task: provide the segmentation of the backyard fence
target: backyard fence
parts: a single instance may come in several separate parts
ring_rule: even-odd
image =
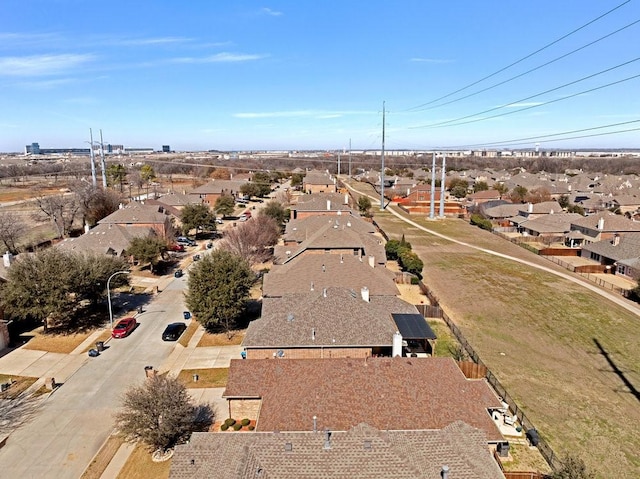
[[[457,326],[445,312],[441,310],[441,317],[446,323],[457,340],[473,362],[486,370],[486,379],[496,392],[507,403],[522,426],[525,432],[529,430],[536,429],[532,422],[527,417],[497,378],[491,371],[482,361],[479,356],[463,335],[461,331]],[[559,459],[550,446],[538,431],[539,438],[537,448],[543,457],[552,469],[556,469],[560,464]],[[432,305],[439,306],[439,301],[432,291],[421,281],[419,284],[421,290],[427,297]]]

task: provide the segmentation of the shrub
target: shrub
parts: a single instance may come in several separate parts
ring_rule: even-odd
[[[245,418],[241,420],[241,425],[244,426],[248,426],[250,424],[250,420],[247,418]]]
[[[229,426],[225,423],[224,423],[220,426],[220,430],[223,431],[224,431],[228,430]]]
[[[255,426],[251,425],[249,425],[248,428],[249,431],[253,431],[255,428]]]
[[[398,248],[400,244],[400,240],[389,240],[385,245],[385,249],[386,255],[388,260],[396,260],[398,257]]]
[[[402,250],[399,256],[398,261],[403,270],[416,275],[416,276],[421,277],[421,275],[424,265],[422,261],[418,255],[409,250],[404,249],[406,250]]]
[[[470,223],[483,229],[490,231],[492,231],[493,227],[491,221],[484,218],[481,215],[477,214],[473,214],[470,219]]]
[[[233,426],[234,431],[239,431],[242,427],[243,426],[239,423],[235,423]]]
[[[420,280],[419,279],[418,277],[412,276],[410,280],[412,285],[418,285]]]
[[[236,420],[232,418],[227,418],[224,423],[227,427],[230,427],[236,424]]]

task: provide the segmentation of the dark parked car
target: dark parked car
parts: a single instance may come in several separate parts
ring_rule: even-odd
[[[172,323],[167,326],[162,334],[162,340],[167,341],[176,341],[181,335],[187,327],[185,323],[178,322]]]
[[[132,317],[128,317],[120,320],[115,326],[112,332],[112,338],[123,338],[133,331],[137,325],[136,319]]]
[[[192,246],[196,246],[196,242],[190,238],[184,237],[181,236],[176,239],[176,242],[181,245]]]
[[[182,269],[177,269],[174,273],[174,277],[179,278],[183,276],[183,274],[184,274]]]

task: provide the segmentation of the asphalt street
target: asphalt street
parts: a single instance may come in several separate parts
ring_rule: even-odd
[[[98,357],[89,360],[45,401],[41,410],[33,420],[11,434],[6,444],[0,451],[0,478],[36,478],[77,479],[82,473],[114,428],[114,414],[120,407],[122,394],[131,384],[141,384],[145,377],[145,366],[159,367],[171,353],[176,343],[163,342],[160,335],[168,323],[183,320],[183,291],[187,282],[182,279],[170,281],[137,318],[140,325],[127,338],[110,341],[106,350]]]

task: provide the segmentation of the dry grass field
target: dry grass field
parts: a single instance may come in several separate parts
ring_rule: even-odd
[[[640,477],[640,435],[637,430],[640,419],[640,380],[639,317],[599,295],[565,279],[507,259],[496,257],[424,232],[387,213],[374,210],[374,220],[393,238],[399,238],[403,233],[424,262],[424,282],[435,294],[443,308],[459,327],[482,359],[507,389],[558,455],[575,454],[583,458],[598,477]],[[461,220],[432,221],[414,216],[412,220],[434,231],[477,246],[517,257],[567,273],[546,260]]]

